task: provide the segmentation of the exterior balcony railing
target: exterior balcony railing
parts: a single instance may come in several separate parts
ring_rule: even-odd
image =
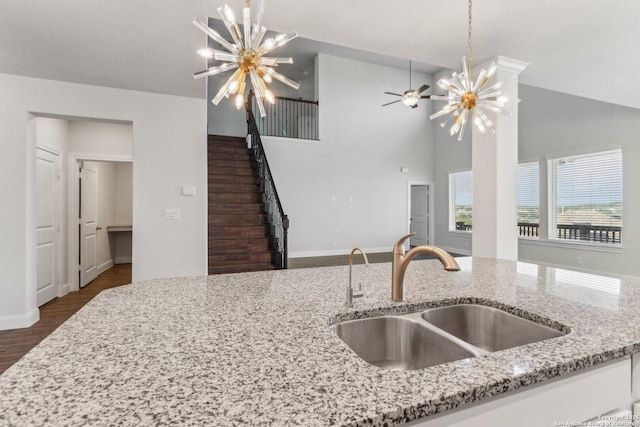
[[[561,239],[602,243],[613,244],[621,244],[621,233],[622,227],[618,226],[607,226],[593,225],[586,223],[574,224],[558,224],[556,227],[557,231],[556,238]],[[518,225],[519,236],[536,238],[539,237],[539,223],[533,223],[519,222]],[[461,222],[456,222],[456,230],[461,231],[472,231],[472,225]]]

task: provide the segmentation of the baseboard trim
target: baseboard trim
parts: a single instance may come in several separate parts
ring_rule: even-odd
[[[67,282],[60,287],[60,291],[58,297],[61,297],[69,293],[69,285]]]
[[[108,260],[108,261],[104,263],[99,265],[97,268],[98,275],[111,268],[114,264],[113,260]]]
[[[132,263],[132,257],[130,256],[122,256],[120,257],[116,256],[115,260],[115,264],[128,264]]]
[[[40,319],[39,310],[40,309],[36,308],[26,313],[19,315],[12,315],[0,316],[0,330],[18,329],[30,327]]]
[[[345,255],[349,255],[352,249],[336,249],[334,250],[306,251],[289,252],[288,256],[290,258],[298,258],[317,257],[326,256]],[[363,248],[366,253],[383,253],[388,252],[389,254],[392,250],[392,247],[375,247],[371,248]]]
[[[445,246],[435,245],[438,247],[450,253],[453,253],[462,255],[467,256],[471,256],[472,254],[471,250],[467,249],[449,247]]]

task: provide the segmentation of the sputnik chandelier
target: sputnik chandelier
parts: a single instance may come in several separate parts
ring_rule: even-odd
[[[439,126],[445,127],[448,122],[453,121],[450,130],[450,135],[458,134],[458,141],[462,141],[466,125],[471,116],[478,129],[483,133],[488,127],[493,133],[497,133],[492,122],[482,110],[489,110],[509,116],[510,112],[502,109],[506,100],[501,94],[500,88],[511,79],[500,81],[487,88],[484,87],[497,70],[497,64],[493,61],[486,70],[482,68],[475,82],[472,81],[472,0],[468,0],[468,55],[462,58],[463,70],[462,74],[453,73],[451,79],[440,79],[437,84],[441,88],[448,91],[448,95],[432,95],[430,99],[435,100],[447,101],[448,105],[430,116],[431,120],[449,114],[451,115]]]
[[[231,8],[225,4],[217,10],[234,42],[229,42],[216,31],[203,23],[196,18],[192,23],[210,38],[221,45],[228,52],[209,48],[199,49],[196,53],[205,58],[225,62],[194,74],[195,79],[208,77],[236,69],[219,91],[212,101],[216,105],[224,98],[235,94],[235,105],[238,110],[244,106],[244,94],[246,87],[246,79],[249,79],[256,95],[256,99],[261,118],[266,116],[264,100],[272,104],[276,102],[272,92],[266,86],[275,79],[297,90],[300,85],[277,72],[272,68],[282,64],[293,64],[292,58],[265,57],[265,55],[282,46],[298,36],[297,31],[287,35],[281,34],[273,38],[264,39],[267,30],[262,24],[265,0],[260,1],[253,28],[251,22],[250,0],[246,0],[246,4],[243,10],[243,32],[241,32]]]

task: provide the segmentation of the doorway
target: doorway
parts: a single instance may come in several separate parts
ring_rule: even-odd
[[[30,213],[33,227],[34,286],[33,293],[38,307],[71,291],[76,291],[90,280],[116,263],[131,263],[133,186],[133,126],[132,122],[94,119],[43,114],[33,114],[28,124],[29,134],[28,144],[33,144],[33,196]],[[78,161],[84,161],[111,164],[111,173],[95,174],[102,171],[91,165],[85,184],[104,184],[125,177],[129,181],[125,192],[110,190],[111,204],[121,210],[126,205],[129,211],[128,219],[118,221],[112,216],[105,216],[98,211],[82,225],[86,241],[95,243],[95,252],[91,249],[81,253],[79,237],[80,187],[78,179],[80,174]],[[113,225],[126,225],[123,232],[128,242],[128,255],[116,260],[111,252],[115,242],[106,228]],[[86,203],[92,197],[99,202],[106,197],[98,190],[93,196],[82,197]],[[80,271],[88,277],[82,283],[80,279]],[[99,258],[106,252],[108,260]],[[91,209],[85,205],[83,210],[87,212]],[[90,266],[83,271],[83,263]],[[101,241],[108,244],[101,247]]]
[[[422,182],[416,183],[411,181],[408,185],[408,210],[407,208],[408,215],[407,228],[409,233],[416,233],[411,237],[410,242],[411,247],[415,246],[428,245],[432,244],[431,239],[432,222],[431,213],[431,207],[432,203],[431,198],[431,184]]]
[[[78,276],[78,287],[83,288],[94,280],[100,274],[117,264],[130,264],[132,260],[132,162],[122,161],[110,161],[102,159],[76,158],[74,170],[74,186],[77,190],[74,194],[74,216],[77,227],[77,242],[79,267]]]

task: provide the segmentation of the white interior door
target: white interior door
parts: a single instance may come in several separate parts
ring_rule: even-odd
[[[84,287],[97,277],[97,202],[98,180],[98,170],[90,166],[85,167],[81,164],[80,181],[80,257],[81,261],[80,274],[80,287]]]
[[[410,242],[411,246],[418,246],[428,244],[429,240],[428,213],[428,203],[429,199],[428,194],[428,185],[411,185],[411,203],[410,232],[417,233],[411,238]]]
[[[60,166],[60,156],[54,153],[38,147],[36,161],[36,237],[36,247],[37,269],[36,277],[37,289],[37,305],[41,306],[58,296],[58,270],[57,272],[59,220],[57,213],[57,207],[59,192]]]

